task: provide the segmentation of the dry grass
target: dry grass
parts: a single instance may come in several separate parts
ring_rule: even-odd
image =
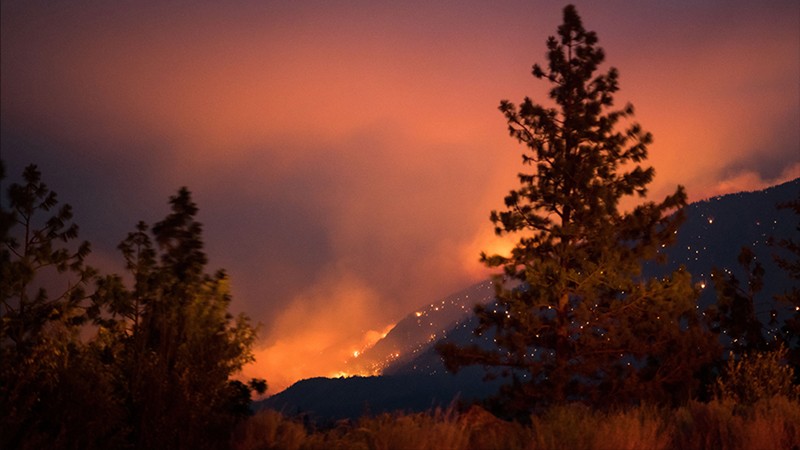
[[[672,448],[672,436],[674,428],[671,423],[665,420],[661,411],[651,407],[641,407],[607,415],[604,421],[599,424],[592,447],[599,450],[637,450],[646,449],[659,450]]]
[[[791,450],[800,447],[800,403],[783,397],[774,397],[769,399],[760,400],[751,406],[743,406],[730,402],[713,401],[709,403],[693,403],[677,411],[675,420],[676,427],[673,440],[677,448],[696,449],[713,448],[722,450],[779,449]]]
[[[285,449],[290,450],[350,450],[423,450],[430,449],[453,450],[544,450],[570,448],[593,450],[620,449],[718,449],[722,450],[757,449],[800,449],[800,403],[781,397],[774,397],[746,407],[729,402],[692,403],[677,409],[662,409],[644,406],[613,412],[598,412],[581,405],[557,406],[541,416],[533,416],[530,427],[503,421],[476,406],[460,414],[452,410],[409,414],[387,414],[363,418],[354,423],[343,422],[332,428],[323,430],[310,430],[300,423],[272,411],[261,411],[240,427],[234,437],[234,448],[241,450]]]
[[[300,450],[308,440],[309,436],[304,426],[297,422],[286,418],[276,411],[264,410],[253,416],[243,425],[236,430],[232,439],[234,448],[252,450]]]

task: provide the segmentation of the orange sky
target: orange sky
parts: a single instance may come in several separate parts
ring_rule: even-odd
[[[477,261],[479,251],[496,247],[487,214],[515,184],[522,148],[507,136],[498,100],[542,99],[546,87],[530,76],[530,65],[544,61],[544,41],[560,23],[563,4],[549,1],[335,2],[80,2],[65,3],[2,1],[2,157],[15,177],[29,161],[39,164],[49,185],[74,207],[83,238],[93,241],[97,263],[107,268],[120,266],[115,246],[138,220],[157,221],[166,214],[166,200],[181,184],[190,187],[199,206],[212,267],[225,267],[233,277],[234,306],[263,324],[257,362],[247,373],[268,378],[271,393],[302,377],[336,374],[345,358],[385,332],[385,328],[413,309],[487,276]],[[622,73],[618,103],[634,102],[638,121],[656,137],[648,160],[658,171],[650,192],[659,198],[682,183],[693,200],[743,189],[756,189],[800,175],[800,9],[795,1],[735,1],[642,1],[576,2],[587,29],[597,30],[609,63]]]

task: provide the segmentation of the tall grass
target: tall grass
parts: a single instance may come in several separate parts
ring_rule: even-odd
[[[531,424],[527,426],[500,420],[476,406],[460,413],[452,409],[410,414],[387,414],[362,418],[354,422],[342,422],[331,428],[315,430],[273,411],[261,411],[237,430],[233,438],[233,447],[239,450],[268,450],[275,449],[298,450],[410,450],[491,450],[495,449],[524,450],[585,449],[589,450],[696,449],[742,450],[747,449],[800,449],[800,402],[782,397],[773,397],[745,406],[728,401],[693,402],[676,410],[644,406],[609,412],[595,411],[578,404],[555,407],[543,414],[531,418]]]

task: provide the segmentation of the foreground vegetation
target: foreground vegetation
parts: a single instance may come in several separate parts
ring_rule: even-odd
[[[151,227],[142,222],[119,245],[127,273],[103,275],[85,263],[91,249],[88,242],[74,244],[79,232],[69,205],[58,206],[57,196],[41,180],[39,169],[33,164],[23,172],[24,183],[9,186],[9,210],[0,207],[0,425],[0,449],[96,449],[121,448],[152,449],[217,449],[226,446],[235,425],[248,415],[251,391],[262,392],[267,388],[264,380],[239,381],[234,375],[253,358],[251,348],[256,338],[256,329],[243,314],[235,318],[228,311],[231,299],[225,272],[208,273],[201,224],[194,219],[198,211],[187,188],[170,198],[170,214]],[[0,160],[0,181],[3,177],[3,166]]]
[[[552,405],[524,418],[508,421],[497,418],[505,411],[497,411],[497,397],[482,403],[494,412],[476,404],[453,406],[422,413],[385,413],[375,416],[365,416],[356,421],[343,420],[326,426],[317,426],[309,417],[289,418],[274,410],[262,410],[239,425],[232,436],[231,447],[240,450],[304,450],[327,449],[399,450],[412,449],[482,450],[610,449],[618,450],[661,449],[749,449],[800,449],[800,385],[796,384],[794,367],[788,363],[788,350],[782,346],[774,350],[749,352],[736,359],[732,351],[728,359],[719,369],[719,374],[707,388],[710,402],[692,400],[675,405],[647,403],[621,405],[617,399],[609,399],[605,407],[589,406],[596,402],[568,402]]]
[[[674,409],[643,406],[600,412],[579,404],[570,404],[554,407],[544,414],[532,417],[529,425],[503,421],[477,406],[460,413],[453,409],[411,414],[384,414],[374,417],[366,417],[354,422],[341,422],[327,429],[315,429],[270,410],[261,411],[240,426],[233,437],[233,447],[242,450],[268,450],[360,449],[369,450],[443,449],[462,450],[517,449],[540,450],[569,448],[578,449],[732,449],[790,449],[800,447],[800,402],[776,395],[747,406],[730,401],[694,402]]]

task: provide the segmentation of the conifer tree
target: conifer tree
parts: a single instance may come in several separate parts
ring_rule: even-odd
[[[466,365],[480,364],[513,379],[500,394],[505,410],[526,412],[537,405],[574,400],[601,402],[683,399],[689,396],[694,372],[717,354],[716,343],[694,312],[698,293],[688,273],[681,269],[665,278],[646,280],[641,277],[642,261],[657,258],[659,250],[672,242],[683,217],[686,195],[682,186],[660,202],[644,201],[626,212],[619,202],[629,196],[645,197],[655,170],[641,166],[653,137],[633,121],[633,105],[614,109],[614,94],[619,90],[617,69],[595,74],[606,57],[594,32],[586,31],[573,5],[564,8],[563,23],[547,42],[547,66],[533,65],[533,76],[550,84],[550,107],[526,98],[518,106],[504,99],[499,108],[507,120],[510,135],[526,147],[522,159],[527,171],[518,175],[520,186],[505,197],[505,209],[490,213],[497,235],[519,237],[510,255],[481,255],[488,267],[502,267],[504,282],[498,282],[497,304],[476,307],[479,325],[475,333],[493,336],[492,348],[446,344],[438,346],[448,368],[455,371]]]
[[[105,407],[89,407],[83,398],[73,396],[77,392],[87,391],[91,382],[97,399],[101,399],[105,374],[86,370],[85,360],[90,357],[79,338],[80,329],[86,318],[85,311],[89,296],[86,288],[94,279],[96,271],[84,262],[91,249],[87,241],[72,244],[78,238],[78,226],[72,222],[72,208],[67,204],[60,205],[56,194],[42,180],[40,171],[34,164],[24,168],[22,183],[12,183],[8,190],[8,210],[4,198],[0,202],[0,374],[0,448],[36,448],[57,443],[64,439],[79,440],[84,448],[94,448],[85,427],[86,423],[98,417],[98,411],[105,411]],[[100,426],[92,431],[97,436],[106,437],[106,429]],[[104,417],[110,424],[112,420],[108,415]],[[68,406],[70,410],[68,415],[63,409]],[[0,180],[5,175],[1,167]]]
[[[99,328],[98,341],[107,353],[119,380],[118,391],[126,398],[127,420],[132,429],[129,440],[134,448],[145,449],[168,448],[219,448],[227,443],[233,426],[241,415],[247,414],[251,390],[263,392],[267,385],[261,380],[252,380],[249,386],[231,377],[253,358],[251,348],[254,342],[256,330],[245,315],[234,318],[228,311],[231,300],[228,277],[222,270],[210,275],[206,272],[207,258],[203,250],[202,226],[195,218],[198,211],[186,187],[170,199],[171,213],[151,228],[141,221],[120,245],[133,285],[128,289],[119,275],[113,275],[100,279],[91,314]]]
[[[2,325],[4,344],[26,349],[37,344],[42,338],[48,324],[54,321],[61,321],[69,325],[79,324],[82,319],[81,303],[88,298],[85,288],[93,279],[96,272],[83,261],[90,252],[90,244],[85,241],[73,248],[66,244],[78,237],[78,226],[72,222],[72,207],[67,204],[61,205],[50,217],[41,217],[58,206],[57,194],[48,188],[41,180],[41,173],[35,165],[29,165],[23,172],[24,184],[13,183],[9,189],[10,209],[3,212],[8,229],[3,238],[3,279],[0,283],[0,291],[2,295],[3,317]],[[59,275],[68,279],[66,286],[56,291],[48,288],[47,280]]]

